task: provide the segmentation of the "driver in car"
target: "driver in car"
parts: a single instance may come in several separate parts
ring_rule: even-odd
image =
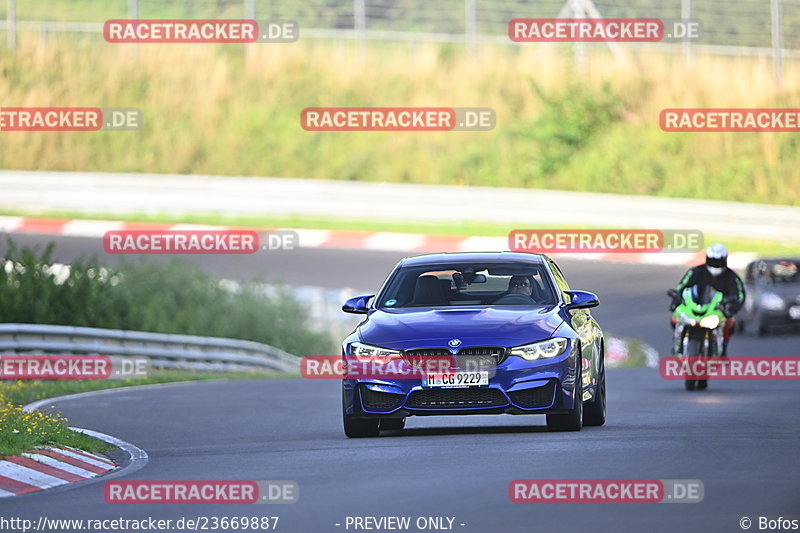
[[[521,294],[532,298],[532,286],[531,281],[527,276],[515,275],[510,278],[507,294]]]

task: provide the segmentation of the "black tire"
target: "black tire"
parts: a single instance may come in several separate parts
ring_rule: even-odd
[[[344,388],[342,391],[342,410],[344,433],[349,438],[366,438],[379,436],[380,432],[380,420],[376,418],[355,418],[351,415],[346,414]]]
[[[404,427],[406,422],[406,418],[395,418],[393,419],[389,418],[385,418],[380,420],[380,430],[402,430]]]
[[[583,399],[582,360],[579,354],[577,362],[577,371],[574,397],[575,399],[573,408],[567,414],[546,414],[546,420],[548,431],[580,431],[582,427],[583,415]]]
[[[600,369],[598,373],[598,382],[596,386],[596,396],[592,402],[586,403],[583,407],[583,426],[603,426],[606,420],[606,384],[604,360],[604,354],[601,354]]]
[[[699,357],[703,355],[702,347],[704,343],[699,339],[693,338],[689,338],[686,349],[686,353],[685,356],[690,357]],[[685,379],[685,387],[687,391],[694,391],[702,380],[690,379]]]
[[[349,415],[344,415],[344,431],[346,436],[350,438],[363,438],[378,437],[380,433],[379,423],[379,419],[364,419],[354,418]]]
[[[708,381],[706,380],[698,380],[697,383],[697,390],[703,390],[707,389],[708,385]]]

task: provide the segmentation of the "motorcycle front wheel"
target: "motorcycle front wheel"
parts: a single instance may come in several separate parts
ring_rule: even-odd
[[[706,355],[703,350],[703,340],[698,338],[693,338],[689,337],[684,355],[688,357],[701,357]],[[697,389],[701,390],[707,388],[707,380],[687,379],[685,381],[685,388],[689,391],[693,391]]]

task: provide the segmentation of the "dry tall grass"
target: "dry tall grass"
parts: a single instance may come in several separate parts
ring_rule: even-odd
[[[687,66],[680,55],[637,53],[620,63],[604,49],[589,50],[583,69],[574,68],[567,51],[551,46],[486,46],[471,57],[459,46],[373,44],[361,55],[348,43],[320,42],[243,47],[227,45],[155,45],[123,46],[53,37],[45,43],[33,36],[23,36],[17,52],[0,54],[0,103],[7,106],[133,106],[143,108],[146,126],[139,132],[47,133],[0,133],[0,166],[7,168],[313,177],[317,178],[536,187],[740,200],[800,205],[797,134],[760,133],[684,134],[661,132],[658,123],[659,111],[666,107],[800,107],[800,76],[796,63],[785,63],[783,86],[774,85],[771,62],[754,59],[698,56]],[[298,120],[301,108],[312,106],[371,106],[487,106],[497,110],[498,124],[492,132],[324,133],[303,131]]]

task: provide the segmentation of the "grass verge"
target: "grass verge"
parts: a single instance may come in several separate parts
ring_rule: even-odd
[[[99,453],[110,451],[113,447],[97,439],[73,431],[68,428],[67,420],[58,414],[54,415],[45,414],[39,411],[25,412],[20,407],[7,403],[0,402],[0,458],[7,456],[13,456],[43,446],[71,446],[85,451]]]

